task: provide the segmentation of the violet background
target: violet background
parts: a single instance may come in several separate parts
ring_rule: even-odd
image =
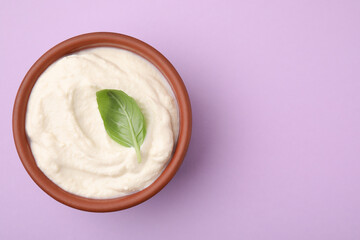
[[[283,240],[324,239],[359,240],[360,234],[360,1],[311,0],[195,1],[36,1],[20,1],[0,0],[0,105],[1,109],[0,130],[0,239],[206,239]],[[13,143],[11,120],[13,102],[18,88],[28,69],[47,49],[72,36],[95,31],[112,31],[130,35],[149,43],[165,55],[176,67],[187,87],[193,107],[193,136],[187,156],[176,177],[157,195],[145,203],[124,211],[101,214],[83,212],[60,204],[44,193],[30,178],[20,162]]]

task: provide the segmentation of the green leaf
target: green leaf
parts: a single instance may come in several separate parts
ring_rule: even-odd
[[[141,163],[141,158],[140,147],[143,142],[146,135],[146,130],[145,119],[140,109],[135,100],[124,92],[119,90],[107,89],[96,92],[98,107],[99,110],[104,123],[105,128],[109,136],[118,143],[126,147],[134,147],[137,155],[138,162]]]

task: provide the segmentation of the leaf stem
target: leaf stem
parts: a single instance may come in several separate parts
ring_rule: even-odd
[[[138,163],[141,163],[142,160],[141,155],[140,149],[138,144],[137,143],[136,141],[136,145],[134,147],[136,152]]]

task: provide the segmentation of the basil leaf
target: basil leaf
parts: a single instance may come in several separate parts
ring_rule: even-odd
[[[99,110],[104,123],[105,128],[109,136],[118,143],[126,147],[134,147],[137,155],[138,162],[141,163],[141,158],[140,147],[144,140],[146,133],[145,119],[140,109],[135,100],[124,92],[119,90],[105,89],[96,92],[97,101]]]

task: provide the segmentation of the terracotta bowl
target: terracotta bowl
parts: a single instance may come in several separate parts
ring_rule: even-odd
[[[149,199],[161,190],[173,177],[179,168],[184,158],[190,141],[192,122],[191,108],[189,98],[184,84],[181,78],[173,66],[162,54],[152,47],[145,43],[132,37],[115,33],[98,32],[86,34],[74,37],[63,42],[55,46],[38,59],[25,76],[16,96],[13,112],[13,133],[16,147],[20,158],[27,172],[39,187],[56,200],[71,207],[86,211],[101,212],[115,211],[125,209],[141,203]],[[60,188],[48,178],[43,173],[36,164],[28,141],[25,129],[25,122],[28,100],[33,87],[39,76],[44,72],[47,67],[60,58],[66,55],[85,49],[94,47],[114,47],[128,50],[137,54],[145,58],[158,68],[168,81],[176,97],[179,106],[180,128],[179,136],[175,151],[172,158],[166,168],[153,184],[143,190],[127,196],[109,199],[94,199],[78,196],[70,193]]]

